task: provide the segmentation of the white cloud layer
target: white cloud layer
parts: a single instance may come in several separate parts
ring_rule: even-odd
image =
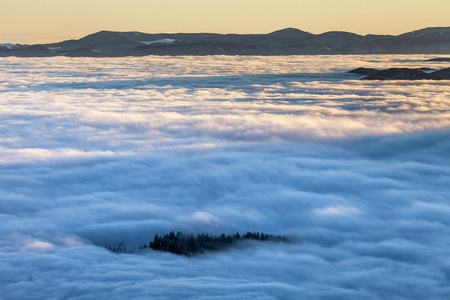
[[[428,56],[297,56],[291,57],[156,57],[108,59],[28,59],[8,58],[0,60],[0,267],[0,294],[7,299],[137,299],[215,299],[448,299],[450,271],[450,88],[447,81],[381,82],[358,81],[358,76],[344,72],[356,67],[443,67],[443,64],[423,62]],[[155,233],[165,233],[171,230],[210,234],[256,231],[291,235],[296,242],[289,244],[252,244],[247,247],[189,258],[154,252],[143,255],[115,255],[96,245],[123,241],[130,247],[149,242]]]

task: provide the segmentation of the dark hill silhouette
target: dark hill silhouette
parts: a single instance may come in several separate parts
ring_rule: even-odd
[[[298,40],[302,40],[313,37],[315,35],[308,32],[303,31],[295,28],[284,28],[286,29],[279,30],[268,34],[268,36],[272,37],[273,38],[294,39]]]
[[[99,57],[103,55],[99,52],[99,51],[84,47],[80,47],[73,50],[69,50],[65,55],[65,56],[74,57]]]
[[[402,39],[406,39],[410,41],[416,41],[419,43],[445,43],[450,41],[450,27],[435,27],[433,28],[428,28],[417,30],[399,35],[398,38]]]
[[[47,57],[56,56],[60,55],[57,52],[53,51],[42,45],[31,45],[33,46],[26,47],[22,47],[18,49],[13,49],[8,51],[13,53],[15,54],[11,56],[24,57]],[[7,55],[10,56],[12,55]]]
[[[98,45],[111,44],[125,44],[132,43],[134,42],[130,40],[119,33],[108,31],[101,31],[87,36],[78,40],[78,43],[84,45],[88,47],[94,47]]]

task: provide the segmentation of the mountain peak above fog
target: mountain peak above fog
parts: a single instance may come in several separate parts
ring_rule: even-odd
[[[37,46],[17,45],[13,47],[8,44],[0,48],[0,56],[79,56],[108,57],[158,55],[316,55],[325,54],[329,55],[338,54],[450,54],[450,27],[431,27],[405,33],[397,36],[368,34],[364,36],[349,32],[339,31],[332,31],[319,34],[314,34],[294,28],[286,28],[266,34],[227,34],[205,33],[168,33],[151,34],[134,31],[128,32],[120,32],[104,30],[88,35],[78,40],[70,40]]]
[[[302,39],[314,36],[313,34],[294,28],[287,28],[279,30],[270,33],[267,35],[274,37],[285,38]]]
[[[450,34],[450,27],[427,27],[429,28],[419,29],[421,30],[416,30],[399,35],[402,36],[410,36],[419,37],[423,35],[435,35],[433,34],[445,35]]]
[[[92,45],[110,44],[125,43],[130,43],[131,41],[121,35],[120,33],[116,32],[103,30],[86,36],[78,40],[81,44]]]

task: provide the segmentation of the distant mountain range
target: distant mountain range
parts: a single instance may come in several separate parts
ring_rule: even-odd
[[[19,57],[44,57],[57,56],[80,57],[112,57],[158,55],[321,55],[344,54],[450,54],[450,27],[433,27],[414,31],[396,36],[388,35],[375,35],[371,34],[363,36],[347,32],[332,31],[317,35],[293,28],[288,28],[267,34],[223,34],[201,33],[157,34],[149,34],[138,32],[122,32],[102,31],[89,35],[78,40],[69,40],[56,43],[32,45],[0,44],[0,57],[14,56]]]

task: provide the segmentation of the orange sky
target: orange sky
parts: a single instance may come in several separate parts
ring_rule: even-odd
[[[154,1],[140,0],[0,0],[0,43],[34,43],[53,42],[68,39],[75,39],[101,30],[136,31],[151,33],[168,32],[265,33],[288,27],[293,27],[314,33],[320,33],[333,30],[351,31],[360,34],[398,34],[427,27],[450,26],[450,0],[379,0],[375,1],[357,0],[242,0],[160,0]]]

